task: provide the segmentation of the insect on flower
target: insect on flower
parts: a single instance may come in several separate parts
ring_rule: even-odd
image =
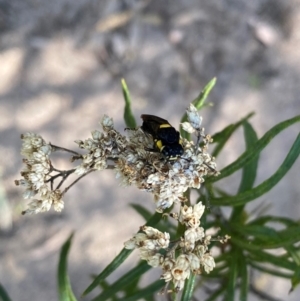
[[[159,152],[163,154],[168,160],[175,160],[183,154],[184,152],[179,132],[166,120],[156,116],[143,114],[141,117],[143,121],[141,128],[144,132],[149,134],[153,137],[154,141],[154,145],[153,149],[147,149],[148,151]]]

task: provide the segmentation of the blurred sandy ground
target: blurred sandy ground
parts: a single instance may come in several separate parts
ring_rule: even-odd
[[[138,121],[141,113],[155,114],[167,119],[176,126],[188,104],[212,77],[217,76],[218,82],[209,99],[215,106],[202,111],[206,132],[212,134],[253,111],[257,113],[251,120],[260,138],[274,124],[299,114],[300,110],[300,2],[296,0],[224,0],[133,1],[59,0],[52,1],[34,0],[1,1],[0,6],[0,158],[1,170],[0,193],[1,210],[0,259],[0,279],[14,300],[57,300],[56,285],[56,270],[59,248],[73,229],[76,233],[69,260],[70,277],[77,297],[90,282],[89,274],[100,272],[119,251],[124,243],[144,222],[127,204],[143,202],[149,209],[155,210],[150,196],[133,188],[120,188],[111,170],[86,177],[65,196],[65,209],[61,215],[51,212],[34,216],[20,216],[26,204],[21,198],[22,191],[13,185],[21,169],[20,134],[29,131],[41,134],[49,142],[76,150],[74,140],[87,138],[93,129],[99,128],[98,122],[105,113],[114,118],[117,130],[123,131],[123,101],[119,79],[125,77],[131,92],[134,112]],[[299,160],[278,186],[255,203],[264,202],[270,204],[269,213],[299,219]],[[295,125],[278,136],[262,154],[257,183],[269,177],[282,162],[299,131],[299,125]],[[272,287],[271,295],[284,300],[300,300],[299,289],[288,296],[289,283],[278,278],[257,277],[254,283],[262,289]],[[221,168],[231,162],[244,150],[241,130],[232,139],[217,162]],[[239,175],[234,175],[222,183],[229,193],[238,187]],[[122,273],[137,260],[135,253],[122,269]],[[61,167],[68,168],[65,157],[57,157],[57,162]]]

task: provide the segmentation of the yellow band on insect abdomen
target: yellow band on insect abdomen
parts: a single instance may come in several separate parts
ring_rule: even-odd
[[[163,147],[162,141],[160,140],[155,140],[155,144],[158,149],[161,150]]]
[[[168,124],[162,124],[158,127],[161,128],[171,128],[172,126]]]

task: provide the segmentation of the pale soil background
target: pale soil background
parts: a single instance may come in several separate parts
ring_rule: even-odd
[[[275,124],[300,113],[300,0],[203,0],[149,1],[51,0],[0,0],[0,164],[2,176],[0,182],[0,281],[5,287],[13,300],[57,300],[56,281],[56,270],[59,248],[73,229],[76,233],[69,259],[69,274],[77,298],[90,282],[90,275],[99,273],[121,249],[124,243],[144,221],[127,205],[133,202],[142,203],[154,211],[150,195],[137,191],[134,187],[126,188],[119,187],[112,171],[95,173],[80,182],[65,196],[65,210],[60,214],[51,212],[34,216],[21,216],[20,212],[27,205],[21,198],[22,190],[13,185],[21,169],[20,134],[29,131],[41,134],[49,142],[76,150],[74,140],[87,138],[93,129],[99,128],[98,122],[105,113],[114,118],[116,128],[123,132],[123,101],[119,79],[125,77],[131,92],[134,113],[138,121],[141,113],[155,114],[169,120],[173,125],[177,125],[186,107],[210,79],[216,76],[219,80],[209,99],[215,106],[202,111],[206,133],[214,133],[255,110],[256,114],[251,120],[260,137]],[[268,213],[300,219],[299,159],[279,185],[254,203],[264,202],[270,205]],[[299,123],[281,133],[262,153],[257,183],[269,177],[282,162],[299,131]],[[299,288],[289,296],[289,282],[256,274],[254,284],[280,300],[295,301],[300,299]],[[243,150],[242,132],[238,131],[217,161],[220,168],[233,161]],[[238,187],[239,174],[223,182],[223,186],[229,193]],[[124,272],[138,259],[135,252],[120,271]],[[66,166],[58,156],[60,166]],[[198,300],[203,300],[199,291]],[[260,300],[253,295],[251,300]],[[91,300],[90,296],[81,300]]]

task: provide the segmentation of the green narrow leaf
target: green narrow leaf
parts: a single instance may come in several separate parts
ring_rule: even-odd
[[[122,301],[136,301],[143,300],[143,298],[147,298],[148,296],[152,296],[153,294],[157,294],[157,291],[161,289],[165,284],[166,283],[162,280],[158,280],[150,285],[142,289],[141,289],[133,295],[125,298],[122,298]]]
[[[249,163],[244,166],[242,170],[242,177],[238,191],[238,193],[241,193],[251,189],[253,187],[256,177],[259,155],[255,156]],[[252,126],[248,121],[243,122],[243,123],[246,151],[252,147],[257,143],[258,139],[257,135]],[[242,206],[237,206],[233,208],[230,220],[233,222],[238,222],[245,223],[247,216],[243,214],[245,205],[240,205]]]
[[[300,143],[300,134],[299,134],[288,154],[283,163],[273,175],[269,178],[256,187],[252,189],[232,197],[212,198],[210,202],[214,205],[223,206],[236,206],[245,204],[259,197],[267,192],[273,188],[284,176],[289,170],[297,159],[299,155]]]
[[[222,170],[220,175],[208,178],[206,181],[215,182],[232,174],[239,169],[244,166],[256,156],[269,144],[272,139],[282,131],[295,123],[300,121],[300,115],[282,122],[278,124],[271,129],[266,133],[265,133],[263,137],[257,141],[256,145],[250,149],[244,152],[237,160],[230,164]]]
[[[230,260],[230,268],[228,272],[228,276],[229,278],[226,286],[226,291],[225,295],[226,301],[234,301],[235,291],[237,281],[238,271],[238,264],[237,266],[238,258],[238,253],[237,251],[233,251],[231,252],[232,256]]]
[[[271,275],[276,276],[283,278],[291,279],[292,278],[292,274],[290,273],[286,273],[282,272],[277,268],[271,269],[273,268],[268,268],[265,266],[261,266],[254,261],[249,261],[248,263],[255,269],[256,269],[263,272]]]
[[[188,301],[192,300],[193,294],[194,294],[194,290],[196,275],[192,274],[191,273],[189,279],[186,280],[185,283],[181,298],[181,301]]]
[[[144,297],[145,301],[155,301],[154,295],[152,295],[150,296]]]
[[[62,301],[75,301],[77,300],[74,295],[72,291],[71,285],[69,279],[67,271],[67,259],[72,240],[74,233],[72,233],[64,244],[61,249],[58,268],[58,290],[59,300]]]
[[[192,102],[195,107],[199,110],[204,106],[205,101],[207,98],[209,94],[215,85],[217,80],[215,76],[213,79],[209,81],[201,92]],[[183,138],[190,140],[190,134],[180,129],[180,133]],[[187,121],[187,114],[185,113],[182,118],[181,121],[181,123]]]
[[[238,122],[234,124],[231,124],[226,127],[220,132],[219,132],[212,136],[213,142],[213,143],[217,143],[217,144],[213,152],[212,151],[212,156],[217,157],[233,133],[246,121],[254,115],[254,112],[252,112],[243,118]]]
[[[215,85],[217,80],[217,79],[215,76],[213,79],[209,81],[201,92],[192,102],[195,107],[199,110],[203,107],[206,100],[209,94]]]
[[[1,301],[11,301],[11,300],[6,291],[0,282],[0,297]]]
[[[268,223],[278,223],[283,225],[287,227],[293,226],[297,226],[300,224],[288,218],[283,217],[269,216],[262,216],[253,220],[247,224],[247,226],[254,225],[264,225]]]
[[[238,123],[234,125],[232,124],[228,126],[221,132],[222,136],[219,136],[217,135],[221,133],[218,133],[212,137],[213,143],[217,143],[217,144],[212,153],[212,156],[216,158],[224,147],[226,143],[234,132],[235,131],[239,128],[240,124],[241,123]]]
[[[299,231],[297,230],[295,231],[291,231],[291,233],[296,233],[297,236],[292,237],[292,235],[287,236],[289,237],[284,237],[284,233],[279,233],[279,235],[275,238],[276,237],[272,237],[268,238],[265,234],[265,236],[262,234],[258,234],[256,235],[261,237],[261,239],[254,239],[253,241],[238,237],[236,234],[233,234],[229,233],[230,236],[231,234],[231,242],[236,245],[248,251],[258,251],[264,249],[275,249],[280,247],[284,247],[285,248],[289,247],[294,243],[299,241]]]
[[[300,266],[300,251],[299,247],[289,246],[291,247],[287,247],[286,250],[287,250],[289,255],[293,258],[294,261],[297,266]],[[300,241],[300,236],[298,240]]]
[[[122,79],[121,82],[123,94],[125,102],[124,115],[124,119],[127,127],[131,128],[135,128],[136,126],[136,122],[133,114],[131,108],[131,100],[129,90],[126,83],[125,79]]]
[[[231,240],[232,244],[237,245],[238,247],[248,251],[256,251],[261,250],[261,246],[254,245],[250,243],[244,238],[237,237],[236,234],[234,234],[228,233],[229,236],[231,236],[230,242]]]
[[[252,188],[254,184],[256,178],[257,166],[258,166],[259,154],[257,156],[253,157],[251,161],[249,161],[249,163],[245,165],[242,171],[242,178],[238,192],[240,193],[248,190]],[[249,122],[245,121],[243,124],[244,132],[245,139],[246,149],[247,150],[254,146],[257,143],[258,139],[257,135],[251,124]]]
[[[146,220],[150,219],[152,215],[152,213],[143,206],[142,206],[138,204],[130,204],[130,206]]]
[[[91,292],[94,289],[113,272],[123,263],[132,252],[134,250],[128,250],[124,248],[121,251],[112,261],[94,280],[87,289],[83,292],[82,296],[84,296]],[[148,221],[146,224],[148,226],[154,226],[160,221],[162,217],[161,213],[156,212]]]
[[[290,294],[298,285],[299,287],[300,281],[300,266],[297,266],[297,267],[291,280],[291,285]]]
[[[278,267],[286,269],[294,272],[296,267],[295,263],[290,261],[290,260],[285,258],[281,256],[276,256],[271,254],[267,252],[261,251],[261,249],[257,249],[257,250],[252,249],[248,256],[251,261],[257,264],[258,262],[262,262],[270,264],[272,264],[278,268]]]
[[[255,237],[255,239],[268,240],[268,241],[276,239],[280,238],[278,232],[274,229],[267,226],[261,226],[263,225],[258,226],[254,225],[249,226],[245,226],[237,224],[235,225],[233,225],[233,226],[237,232],[244,236],[247,235],[253,237]]]
[[[126,285],[123,289],[124,293],[124,297],[126,297],[130,296],[134,293],[139,290],[139,289],[138,285],[141,279],[140,278],[139,276],[138,278],[134,279],[130,284]]]
[[[109,285],[108,281],[104,280],[105,281],[102,281],[99,285],[102,290],[105,290],[109,288],[110,287],[110,283]],[[96,277],[96,275],[93,275],[92,278],[95,279]]]
[[[112,297],[117,293],[137,279],[139,278],[149,270],[153,268],[146,263],[148,262],[142,261],[142,262],[128,272],[119,279],[108,288],[92,300],[93,301],[104,301]]]
[[[104,290],[109,289],[110,285],[108,282],[108,281],[105,280],[103,281],[99,284],[100,288],[104,291]],[[117,301],[120,299],[115,296],[111,298],[111,301]],[[95,278],[95,277],[96,276],[92,277]]]
[[[239,300],[242,301],[247,301],[248,297],[249,285],[249,280],[247,268],[247,263],[245,258],[242,252],[240,252],[238,266],[239,264],[238,270],[239,268],[240,280],[240,296]]]
[[[83,293],[82,296],[84,296],[91,292],[94,289],[104,280],[114,271],[123,263],[132,252],[134,250],[130,250],[123,248],[121,251],[105,269],[100,273],[88,287]]]
[[[151,218],[147,221],[146,225],[148,226],[152,226],[152,227],[156,225],[162,218],[162,213],[155,212]]]
[[[225,127],[225,128],[220,131],[216,133],[212,136],[213,142],[214,144],[218,143],[223,142],[223,141],[225,137],[227,138],[226,141],[228,140],[228,136],[230,137],[233,132],[234,132],[233,129],[237,124],[241,125],[241,121],[238,122],[234,124],[230,124]]]
[[[300,226],[292,226],[286,229],[280,231],[266,226],[255,226],[257,225],[245,226],[240,225],[237,227],[235,227],[236,231],[240,233],[244,236],[247,235],[255,238],[251,242],[251,244],[259,246],[264,249],[272,249],[282,247],[288,247],[296,243],[300,240]]]

